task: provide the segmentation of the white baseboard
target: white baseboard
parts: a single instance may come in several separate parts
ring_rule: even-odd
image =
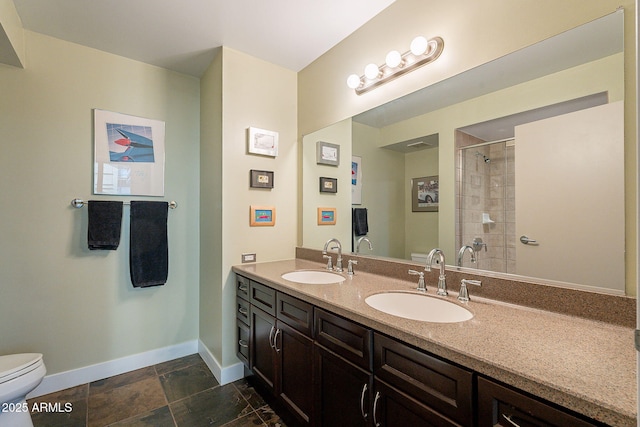
[[[198,352],[213,374],[219,383],[223,385],[233,382],[244,377],[244,365],[240,362],[225,368],[223,368],[214,356],[204,344],[202,341],[198,340]]]
[[[186,342],[108,361],[68,371],[45,376],[41,384],[28,395],[27,398],[32,398],[62,390],[124,373],[189,355],[198,352],[198,340],[192,340]]]
[[[222,385],[235,381],[244,377],[244,365],[239,362],[224,369],[206,346],[199,340],[190,341],[121,358],[68,371],[45,376],[40,385],[29,394],[26,398],[33,398],[106,378],[189,355],[198,352],[218,382]]]

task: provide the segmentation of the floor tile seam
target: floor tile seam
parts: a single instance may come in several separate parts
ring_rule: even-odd
[[[133,419],[140,416],[144,414],[150,413],[162,407],[166,406],[170,409],[169,403],[159,378],[156,377],[159,383],[165,403],[156,407],[152,407],[151,409],[147,409],[145,412],[133,415],[127,418],[116,421],[113,423],[104,426],[102,427],[106,427],[126,420]],[[89,408],[88,396],[87,398],[86,421],[86,426],[89,427],[89,416],[90,416],[89,412],[90,406]],[[126,385],[134,384],[140,381],[137,381]],[[120,388],[119,386],[115,388],[111,390],[114,390]],[[143,380],[147,380],[150,378],[146,378]],[[101,393],[95,394],[97,395]],[[175,424],[175,418],[174,421]]]
[[[253,406],[249,400],[236,385],[234,381],[233,383],[231,383],[235,389],[240,395],[254,411],[258,411],[256,410],[260,408],[253,407]]]
[[[261,415],[259,409],[263,408],[267,408],[269,410],[274,414],[279,417],[271,407],[267,404],[264,405],[257,409],[255,411],[258,417],[263,423],[266,426],[268,426],[267,421]],[[268,412],[266,411],[265,411],[263,412]]]
[[[235,418],[220,426],[218,427],[223,427],[228,426],[243,418],[245,418],[249,416],[250,415],[255,414],[258,418],[258,419],[262,421],[262,425],[266,427],[266,423],[262,419],[259,414],[256,410],[254,410],[250,412],[241,416],[239,416]]]
[[[180,402],[198,395],[211,390],[221,387],[219,384],[217,385],[200,391],[170,402],[167,404],[172,405]],[[165,392],[165,396],[166,398],[166,394]]]
[[[155,377],[150,375],[150,376],[145,377],[138,379],[135,381],[125,383],[117,386],[111,387],[105,390],[98,391],[93,393],[91,391],[91,383],[88,383],[89,386],[87,394],[87,398],[103,393],[109,392],[123,387],[130,386],[149,379]],[[156,379],[159,376],[155,375]]]
[[[150,410],[142,413],[140,414],[133,415],[127,418],[120,420],[114,422],[104,426],[102,427],[109,427],[119,424],[117,423],[125,422],[130,420],[134,420],[144,415],[153,413],[153,412],[166,406],[170,412],[171,413],[174,424],[175,425],[177,425],[174,418],[170,408],[168,404]]]

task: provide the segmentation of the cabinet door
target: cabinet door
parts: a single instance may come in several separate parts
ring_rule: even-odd
[[[252,326],[251,331],[250,354],[251,368],[256,376],[260,378],[271,392],[275,392],[276,376],[276,353],[273,348],[272,343],[276,331],[275,326],[275,318],[255,307],[252,307],[251,311]]]
[[[299,332],[282,322],[278,321],[276,334],[274,338],[279,370],[278,381],[276,391],[283,402],[294,414],[303,425],[310,425],[311,417],[313,406],[312,382],[313,378],[312,371],[312,361],[313,341]]]
[[[460,426],[457,424],[418,401],[378,380],[375,380],[375,391],[373,409],[373,422],[376,427],[441,427]]]
[[[236,320],[237,328],[238,339],[237,344],[237,355],[242,362],[248,367],[250,367],[250,355],[249,344],[251,339],[250,334],[250,328],[245,324],[239,320]]]
[[[492,427],[496,426],[511,427],[517,426],[524,427],[586,427],[599,425],[578,418],[562,410],[527,396],[521,393],[498,384],[479,376],[478,381],[478,427]]]
[[[314,389],[315,417],[317,426],[347,426],[360,427],[371,426],[371,401],[372,375],[321,346],[316,344],[314,348],[314,364],[315,382]]]

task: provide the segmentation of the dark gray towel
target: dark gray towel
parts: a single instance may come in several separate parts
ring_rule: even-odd
[[[368,233],[367,208],[353,208],[353,228],[355,236],[362,236]]]
[[[121,233],[123,202],[119,201],[106,201],[88,200],[88,231],[87,235],[88,245],[89,250],[116,250],[119,245]]]
[[[130,274],[133,287],[146,287],[165,284],[168,276],[168,243],[167,230],[168,202],[131,201],[130,222]]]

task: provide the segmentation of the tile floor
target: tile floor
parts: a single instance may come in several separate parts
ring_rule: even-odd
[[[257,426],[284,427],[284,423],[248,381],[243,379],[221,387],[198,354],[189,356],[35,398],[27,401],[31,410],[34,427],[91,427],[113,426],[160,427],[180,427],[217,426],[234,427]]]

